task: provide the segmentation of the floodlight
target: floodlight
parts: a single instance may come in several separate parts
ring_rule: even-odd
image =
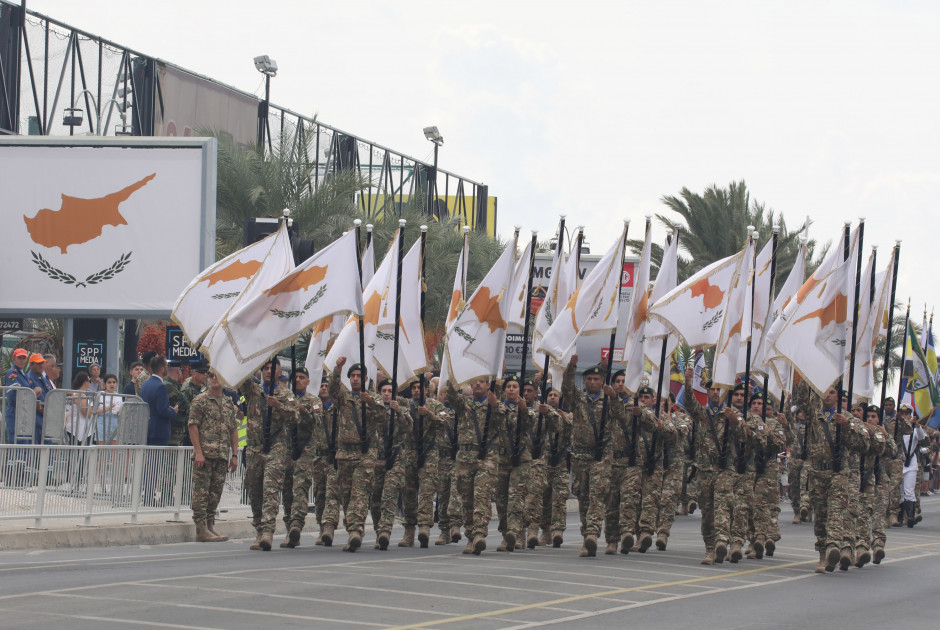
[[[83,121],[83,110],[80,108],[67,108],[64,110],[63,125],[74,128],[82,125]]]
[[[276,76],[278,69],[277,63],[267,55],[263,55],[254,57],[254,64],[257,70],[263,74],[270,76]]]
[[[440,133],[436,126],[424,127],[423,132],[427,140],[428,140],[438,145],[443,145],[443,138]]]

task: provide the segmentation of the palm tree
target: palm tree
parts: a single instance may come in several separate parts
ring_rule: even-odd
[[[783,216],[775,213],[760,202],[752,202],[744,181],[731,183],[727,189],[711,186],[701,196],[684,187],[678,196],[663,196],[662,202],[680,217],[676,220],[664,214],[656,214],[657,221],[666,228],[678,231],[680,251],[687,255],[679,257],[679,278],[680,282],[712,263],[740,251],[746,239],[748,225],[754,226],[759,234],[760,247],[771,238],[774,225],[779,224],[777,267],[777,278],[785,278],[793,265],[803,231],[808,226],[805,221],[795,230],[789,229]],[[815,269],[821,259],[817,242],[810,238],[807,243],[807,265],[810,272]],[[654,243],[651,249],[651,258],[656,269],[662,260],[663,246]],[[628,243],[637,255],[642,250],[643,240],[632,240]],[[822,254],[829,246],[828,242],[822,249]],[[783,284],[781,280],[777,285],[778,289]]]

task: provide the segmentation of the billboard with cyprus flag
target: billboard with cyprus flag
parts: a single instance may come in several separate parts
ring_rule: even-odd
[[[97,315],[159,318],[168,316],[181,291],[193,277],[214,260],[216,161],[216,139],[193,138],[9,137],[0,139],[0,188],[3,192],[3,228],[0,232],[0,260],[4,268],[0,314],[45,315]]]

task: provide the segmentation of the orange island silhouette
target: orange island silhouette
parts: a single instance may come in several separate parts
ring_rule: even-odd
[[[125,201],[135,192],[156,177],[154,173],[122,189],[102,197],[89,199],[74,197],[63,194],[60,210],[40,209],[33,218],[23,215],[30,237],[35,243],[50,248],[58,247],[61,253],[66,254],[68,246],[86,243],[101,235],[105,226],[128,225],[119,208],[120,204]]]

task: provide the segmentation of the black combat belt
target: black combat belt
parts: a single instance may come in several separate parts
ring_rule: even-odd
[[[360,443],[356,442],[357,443],[338,443],[335,448],[339,451],[350,452],[355,452],[360,451]]]

